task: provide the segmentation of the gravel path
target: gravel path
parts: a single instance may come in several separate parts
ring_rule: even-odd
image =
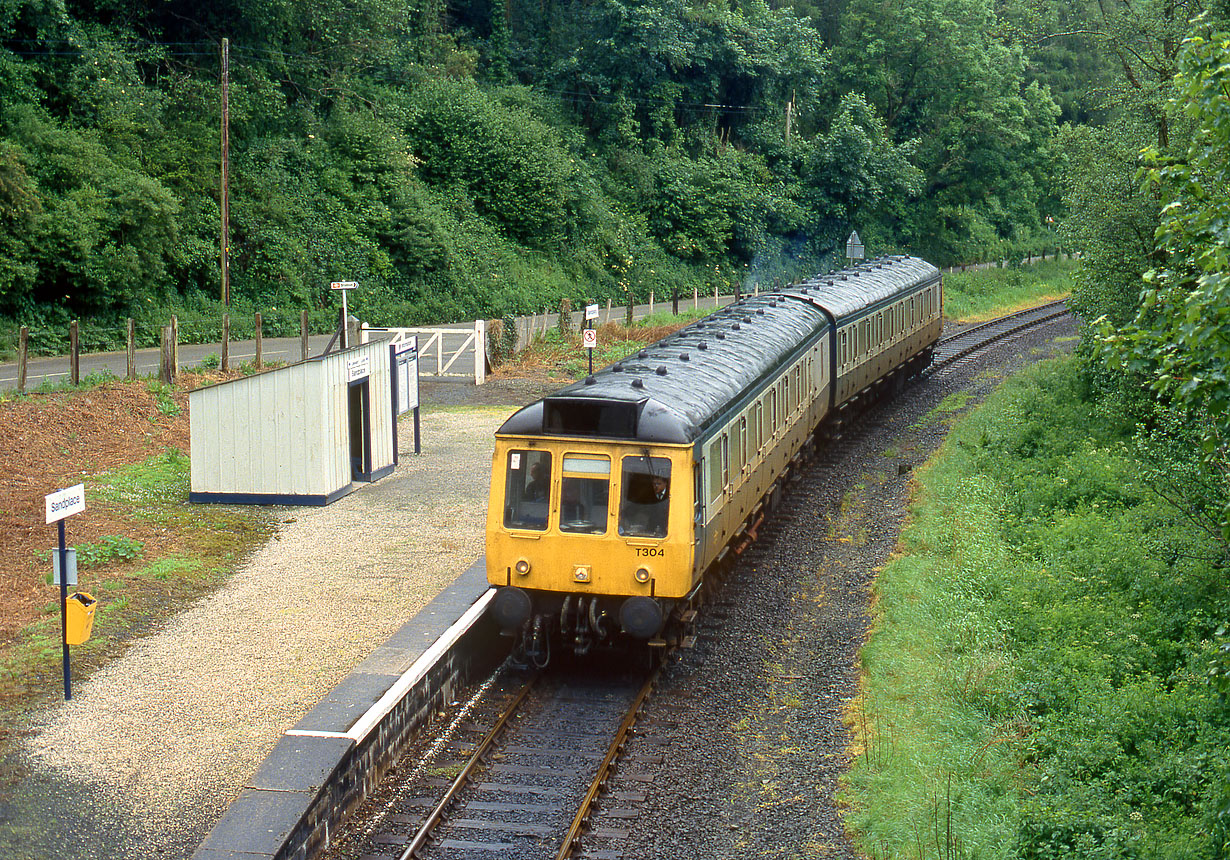
[[[423,414],[421,456],[413,455],[412,421],[404,419],[399,428],[400,463],[393,474],[324,508],[281,508],[277,535],[212,596],[188,608],[74,690],[74,698],[41,714],[24,744],[25,779],[0,808],[0,857],[32,859],[188,857],[280,736],[351,670],[481,554],[493,434],[512,407],[485,405]],[[480,395],[449,383],[423,389],[424,404],[482,400],[516,405],[541,394],[542,383],[514,382],[485,386]]]

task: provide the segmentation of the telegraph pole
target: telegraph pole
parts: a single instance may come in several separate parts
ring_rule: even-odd
[[[229,39],[224,37],[221,46],[221,174],[220,197],[221,223],[220,233],[221,275],[221,300],[225,306],[229,306],[230,290],[229,267],[229,73]]]

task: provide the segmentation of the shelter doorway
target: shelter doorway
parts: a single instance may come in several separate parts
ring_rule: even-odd
[[[348,397],[349,448],[352,480],[372,481],[372,461],[369,380],[365,379],[349,384]]]

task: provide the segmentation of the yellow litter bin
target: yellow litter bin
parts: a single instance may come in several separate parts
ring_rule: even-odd
[[[90,638],[97,601],[88,593],[76,592],[68,596],[66,608],[66,619],[65,642],[70,645],[80,645]]]

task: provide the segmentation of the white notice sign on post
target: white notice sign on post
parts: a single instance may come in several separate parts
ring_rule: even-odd
[[[84,484],[79,484],[73,487],[67,488],[45,496],[46,508],[46,524],[58,521],[85,510]]]
[[[584,329],[582,333],[583,335],[583,348],[587,348],[592,349],[597,347],[597,331],[594,329]]]

